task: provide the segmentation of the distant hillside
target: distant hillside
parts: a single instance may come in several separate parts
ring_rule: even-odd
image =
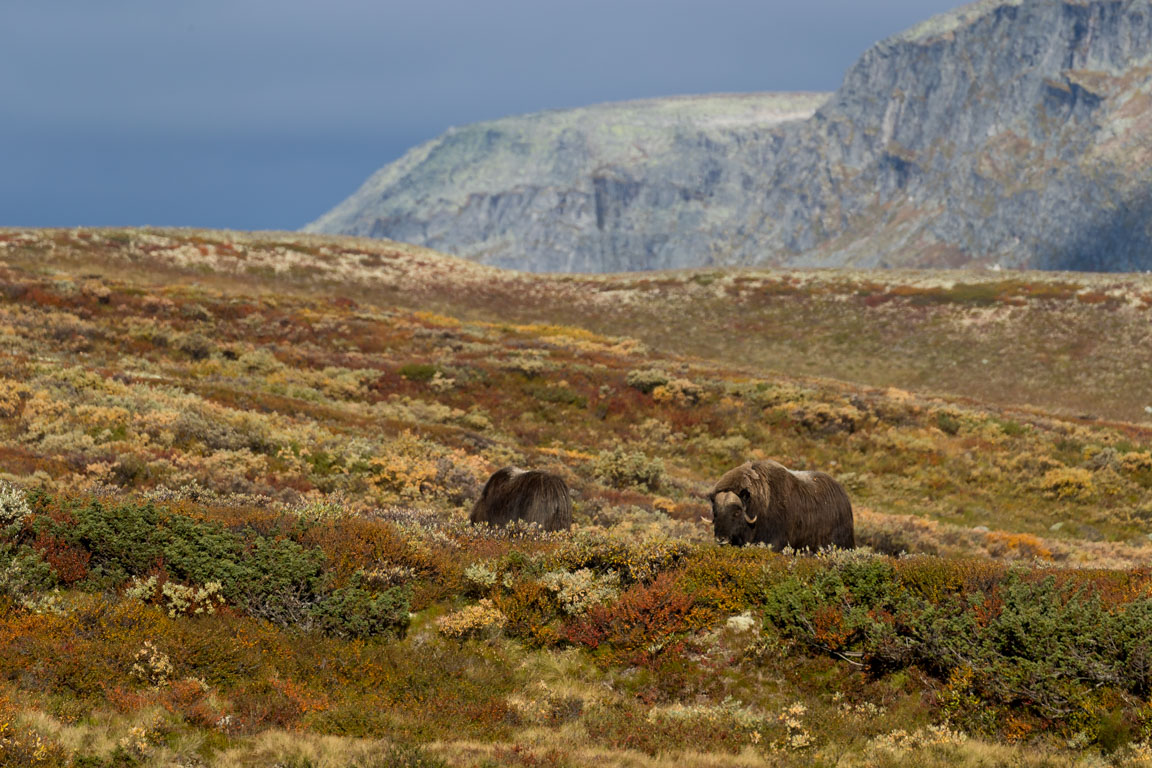
[[[422,248],[375,239],[273,233],[191,232],[184,230],[0,230],[0,260],[27,265],[52,264],[84,273],[100,263],[105,272],[133,282],[139,269],[159,270],[162,281],[195,283],[259,295],[296,289],[328,301],[334,295],[493,323],[564,324],[610,335],[625,333],[665,355],[685,355],[735,366],[754,374],[827,377],[860,385],[949,394],[1000,406],[1038,408],[1080,417],[1152,424],[1152,396],[1147,387],[1152,368],[1152,276],[980,270],[824,270],[704,269],[608,275],[535,275],[497,269],[449,257]]]
[[[540,271],[619,271],[700,265],[883,266],[952,267],[975,264],[1054,269],[1128,271],[1152,268],[1152,169],[1152,4],[1147,0],[985,0],[935,18],[875,45],[849,70],[841,88],[829,97],[817,94],[687,97],[542,113],[453,129],[374,174],[355,195],[307,227],[308,231],[383,237],[424,245],[490,264]]]

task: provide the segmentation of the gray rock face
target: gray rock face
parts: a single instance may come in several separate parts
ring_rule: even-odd
[[[799,266],[959,266],[973,264],[1104,271],[1152,269],[1152,0],[982,0],[877,44],[860,58],[835,94],[774,94],[683,97],[541,113],[453,129],[376,173],[350,198],[306,228],[310,231],[387,237],[498,265],[538,271],[619,271],[715,264],[775,264]]]

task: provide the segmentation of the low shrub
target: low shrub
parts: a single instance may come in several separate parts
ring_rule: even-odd
[[[449,763],[432,754],[424,747],[417,744],[397,743],[391,745],[380,755],[360,758],[348,768],[449,768]]]
[[[678,565],[693,549],[692,544],[680,539],[670,539],[658,537],[626,538],[591,532],[581,532],[558,547],[548,558],[549,569],[561,568],[573,572],[584,568],[603,575],[615,573],[624,585],[652,581],[657,575]]]
[[[588,403],[588,397],[566,386],[558,385],[529,386],[526,391],[531,397],[542,402],[570,406],[580,409],[586,408]]]
[[[6,481],[0,481],[0,529],[19,523],[26,517],[32,513],[24,494],[21,489]]]
[[[628,372],[625,379],[627,385],[647,394],[651,393],[658,387],[666,384],[671,380],[671,376],[665,371],[658,369],[636,369]]]
[[[653,459],[638,451],[629,452],[619,446],[611,450],[601,451],[594,462],[593,473],[597,479],[614,488],[642,488],[651,491],[658,490],[665,479],[665,471],[663,462],[660,458]]]
[[[209,615],[226,602],[281,626],[313,626],[325,632],[348,637],[376,635],[402,636],[407,626],[413,591],[408,586],[369,582],[355,565],[374,563],[411,568],[412,572],[445,576],[437,559],[413,547],[386,523],[350,522],[338,528],[330,521],[302,532],[303,544],[290,538],[229,529],[222,525],[160,510],[150,503],[107,504],[98,500],[68,502],[41,496],[34,499],[35,514],[28,524],[35,535],[19,556],[10,559],[0,579],[8,591],[20,594],[52,586],[56,581],[92,589],[127,588],[127,596],[162,606],[172,615]],[[42,572],[46,567],[53,576],[50,581]]]
[[[1081,500],[1090,497],[1094,490],[1092,474],[1089,470],[1071,467],[1062,467],[1050,470],[1043,475],[1038,484],[1040,489],[1046,496],[1061,500],[1068,499]]]
[[[167,711],[179,717],[192,726],[205,729],[219,727],[227,713],[211,693],[210,689],[203,681],[196,679],[183,679],[170,682],[159,702]]]
[[[541,580],[543,584],[555,593],[557,602],[564,613],[573,616],[581,615],[593,606],[608,602],[619,595],[619,574],[614,572],[600,575],[585,567],[573,572],[563,571],[554,571],[546,574]]]
[[[784,635],[801,641],[812,650],[854,660],[880,672],[915,665],[944,680],[956,680],[957,673],[967,675],[964,686],[952,685],[983,707],[1025,712],[1071,729],[1097,705],[1092,703],[1111,690],[1142,698],[1152,691],[1152,599],[1140,596],[1123,603],[1104,603],[1112,587],[1085,573],[1063,583],[1054,576],[977,561],[950,562],[925,558],[894,562],[886,558],[852,555],[807,570],[797,568],[768,588],[764,617]]]
[[[290,680],[260,678],[242,683],[230,695],[237,730],[249,732],[256,732],[271,728],[288,729],[296,727],[307,714],[325,709],[327,705],[325,698]]]
[[[434,365],[417,363],[411,363],[403,366],[399,369],[399,374],[403,377],[412,381],[426,382],[432,380],[438,371]]]
[[[0,764],[8,768],[63,768],[72,764],[63,747],[58,743],[35,730],[27,727],[20,720],[16,706],[6,698],[0,697]]]
[[[409,624],[411,590],[407,586],[372,592],[354,585],[334,590],[323,597],[312,610],[311,615],[315,627],[328,634],[350,638],[362,638],[371,636],[388,635],[403,637]]]
[[[484,634],[488,632],[502,629],[507,622],[507,618],[495,605],[492,600],[484,598],[474,605],[468,606],[456,612],[443,617],[437,620],[437,626],[440,632],[448,637],[461,638]]]
[[[693,595],[697,601],[724,613],[738,613],[752,606],[762,604],[767,590],[775,576],[774,572],[782,556],[761,548],[739,548],[719,546],[696,547],[685,559],[681,581],[684,589]]]
[[[682,378],[671,380],[653,389],[651,393],[654,400],[659,403],[668,403],[683,407],[687,407],[698,404],[704,392],[703,387],[687,379]]]
[[[497,610],[506,617],[505,633],[536,647],[555,645],[559,638],[558,627],[559,609],[552,591],[542,583],[529,579],[521,579],[514,583],[511,589],[496,595],[493,600]]]
[[[713,612],[695,602],[692,596],[682,590],[676,576],[664,572],[650,584],[638,584],[623,592],[616,602],[592,606],[583,617],[568,622],[563,629],[564,639],[600,652],[602,660],[646,664],[689,632],[704,626],[714,618]]]

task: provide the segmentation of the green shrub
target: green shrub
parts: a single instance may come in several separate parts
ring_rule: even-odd
[[[936,423],[939,429],[949,435],[957,435],[963,426],[961,420],[954,415],[945,411],[941,411],[936,414]]]
[[[402,366],[399,370],[400,376],[412,381],[426,382],[431,380],[437,373],[436,367],[429,364],[412,363]]]
[[[325,576],[329,560],[323,549],[249,530],[235,531],[217,523],[160,511],[150,503],[109,504],[99,501],[71,501],[35,496],[33,508],[38,513],[30,523],[37,536],[31,545],[41,550],[40,558],[27,546],[10,559],[20,567],[6,578],[21,590],[48,588],[55,580],[41,573],[47,562],[54,576],[93,589],[120,589],[133,579],[159,574],[161,582],[171,579],[189,587],[219,583],[219,593],[228,603],[243,608],[247,613],[283,626],[313,622],[325,631],[351,636],[370,634],[402,634],[407,622],[410,593],[391,590],[371,594],[361,589],[338,589],[338,580]],[[85,569],[83,578],[70,578],[63,556],[82,553]]]
[[[329,592],[311,611],[317,628],[328,634],[344,637],[357,638],[382,635],[403,636],[409,624],[409,611],[411,591],[408,587],[398,587],[379,592],[370,592],[355,585]]]
[[[6,596],[18,602],[27,602],[34,599],[36,595],[48,591],[57,585],[58,581],[50,566],[36,551],[27,546],[15,551],[6,551],[4,545],[0,545],[0,596]]]
[[[532,386],[527,389],[527,394],[540,401],[576,407],[582,409],[587,407],[588,401],[587,397],[566,386],[542,385],[540,386]]]
[[[597,479],[615,488],[629,488],[636,487],[653,491],[658,490],[665,479],[665,469],[662,459],[651,459],[640,451],[628,452],[619,446],[609,451],[601,451],[594,463],[593,472]]]
[[[893,567],[891,560],[853,555],[807,569],[797,568],[770,586],[766,593],[764,617],[784,635],[802,641],[808,648],[842,658],[857,659],[877,672],[915,665],[946,681],[964,675],[963,696],[989,706],[1024,711],[1071,727],[1095,710],[1091,702],[1109,689],[1144,698],[1152,691],[1152,600],[1146,597],[1108,606],[1102,600],[1110,585],[1085,575],[1059,583],[1053,575],[1042,578],[1023,570],[984,569],[925,558],[917,568]]]

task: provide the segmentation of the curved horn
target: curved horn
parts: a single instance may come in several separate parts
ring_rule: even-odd
[[[744,511],[743,516],[746,522],[750,525],[754,525],[758,519],[758,515],[754,517],[749,517],[746,511],[745,513]]]

